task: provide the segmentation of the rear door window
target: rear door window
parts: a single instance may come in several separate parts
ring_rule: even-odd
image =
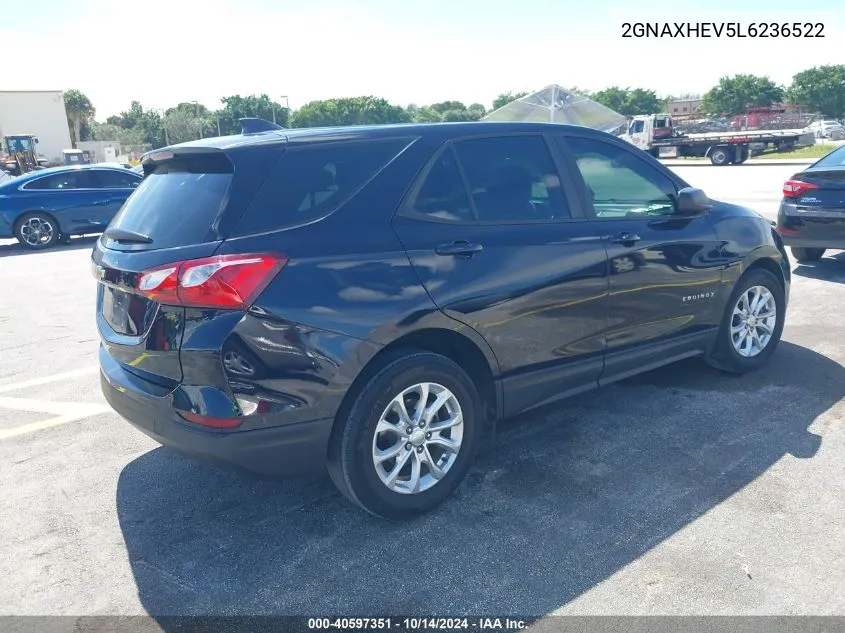
[[[111,227],[133,232],[149,237],[152,241],[148,248],[155,249],[202,243],[211,240],[212,227],[225,205],[234,170],[229,160],[222,154],[204,154],[196,156],[177,157],[161,164],[146,176],[112,221]]]
[[[287,149],[256,196],[236,225],[233,235],[245,235],[275,230],[320,218],[335,210],[380,170],[410,142],[406,139],[383,140],[320,144],[311,147]]]
[[[94,170],[97,183],[100,188],[112,189],[116,188],[121,189],[131,189],[137,187],[141,180],[139,177],[129,173],[124,173],[114,170]]]

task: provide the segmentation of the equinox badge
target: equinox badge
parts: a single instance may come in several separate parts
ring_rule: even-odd
[[[712,299],[716,293],[713,291],[697,294],[684,296],[681,300],[685,303],[695,301]]]

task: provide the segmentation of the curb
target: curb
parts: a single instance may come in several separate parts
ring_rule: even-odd
[[[811,165],[819,159],[815,159],[749,159],[742,165],[750,165],[754,166],[765,165],[773,166],[794,165]],[[682,160],[666,159],[668,160],[659,159],[662,164],[669,166],[705,166],[714,167],[709,160],[704,159],[700,160]],[[739,165],[728,165],[734,167],[739,167]]]

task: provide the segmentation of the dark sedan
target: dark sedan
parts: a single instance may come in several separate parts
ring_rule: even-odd
[[[142,180],[142,176],[125,168],[91,165],[57,167],[31,172],[0,184],[0,238],[14,237],[25,247],[31,249],[46,249],[75,235],[102,232],[123,204]]]
[[[800,262],[819,260],[827,249],[845,249],[845,146],[840,146],[784,183],[782,200],[778,215],[777,230],[796,259]]]

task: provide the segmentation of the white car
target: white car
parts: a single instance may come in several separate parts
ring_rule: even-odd
[[[810,124],[805,131],[812,132],[816,138],[841,137],[845,134],[845,126],[835,120],[822,120]]]

